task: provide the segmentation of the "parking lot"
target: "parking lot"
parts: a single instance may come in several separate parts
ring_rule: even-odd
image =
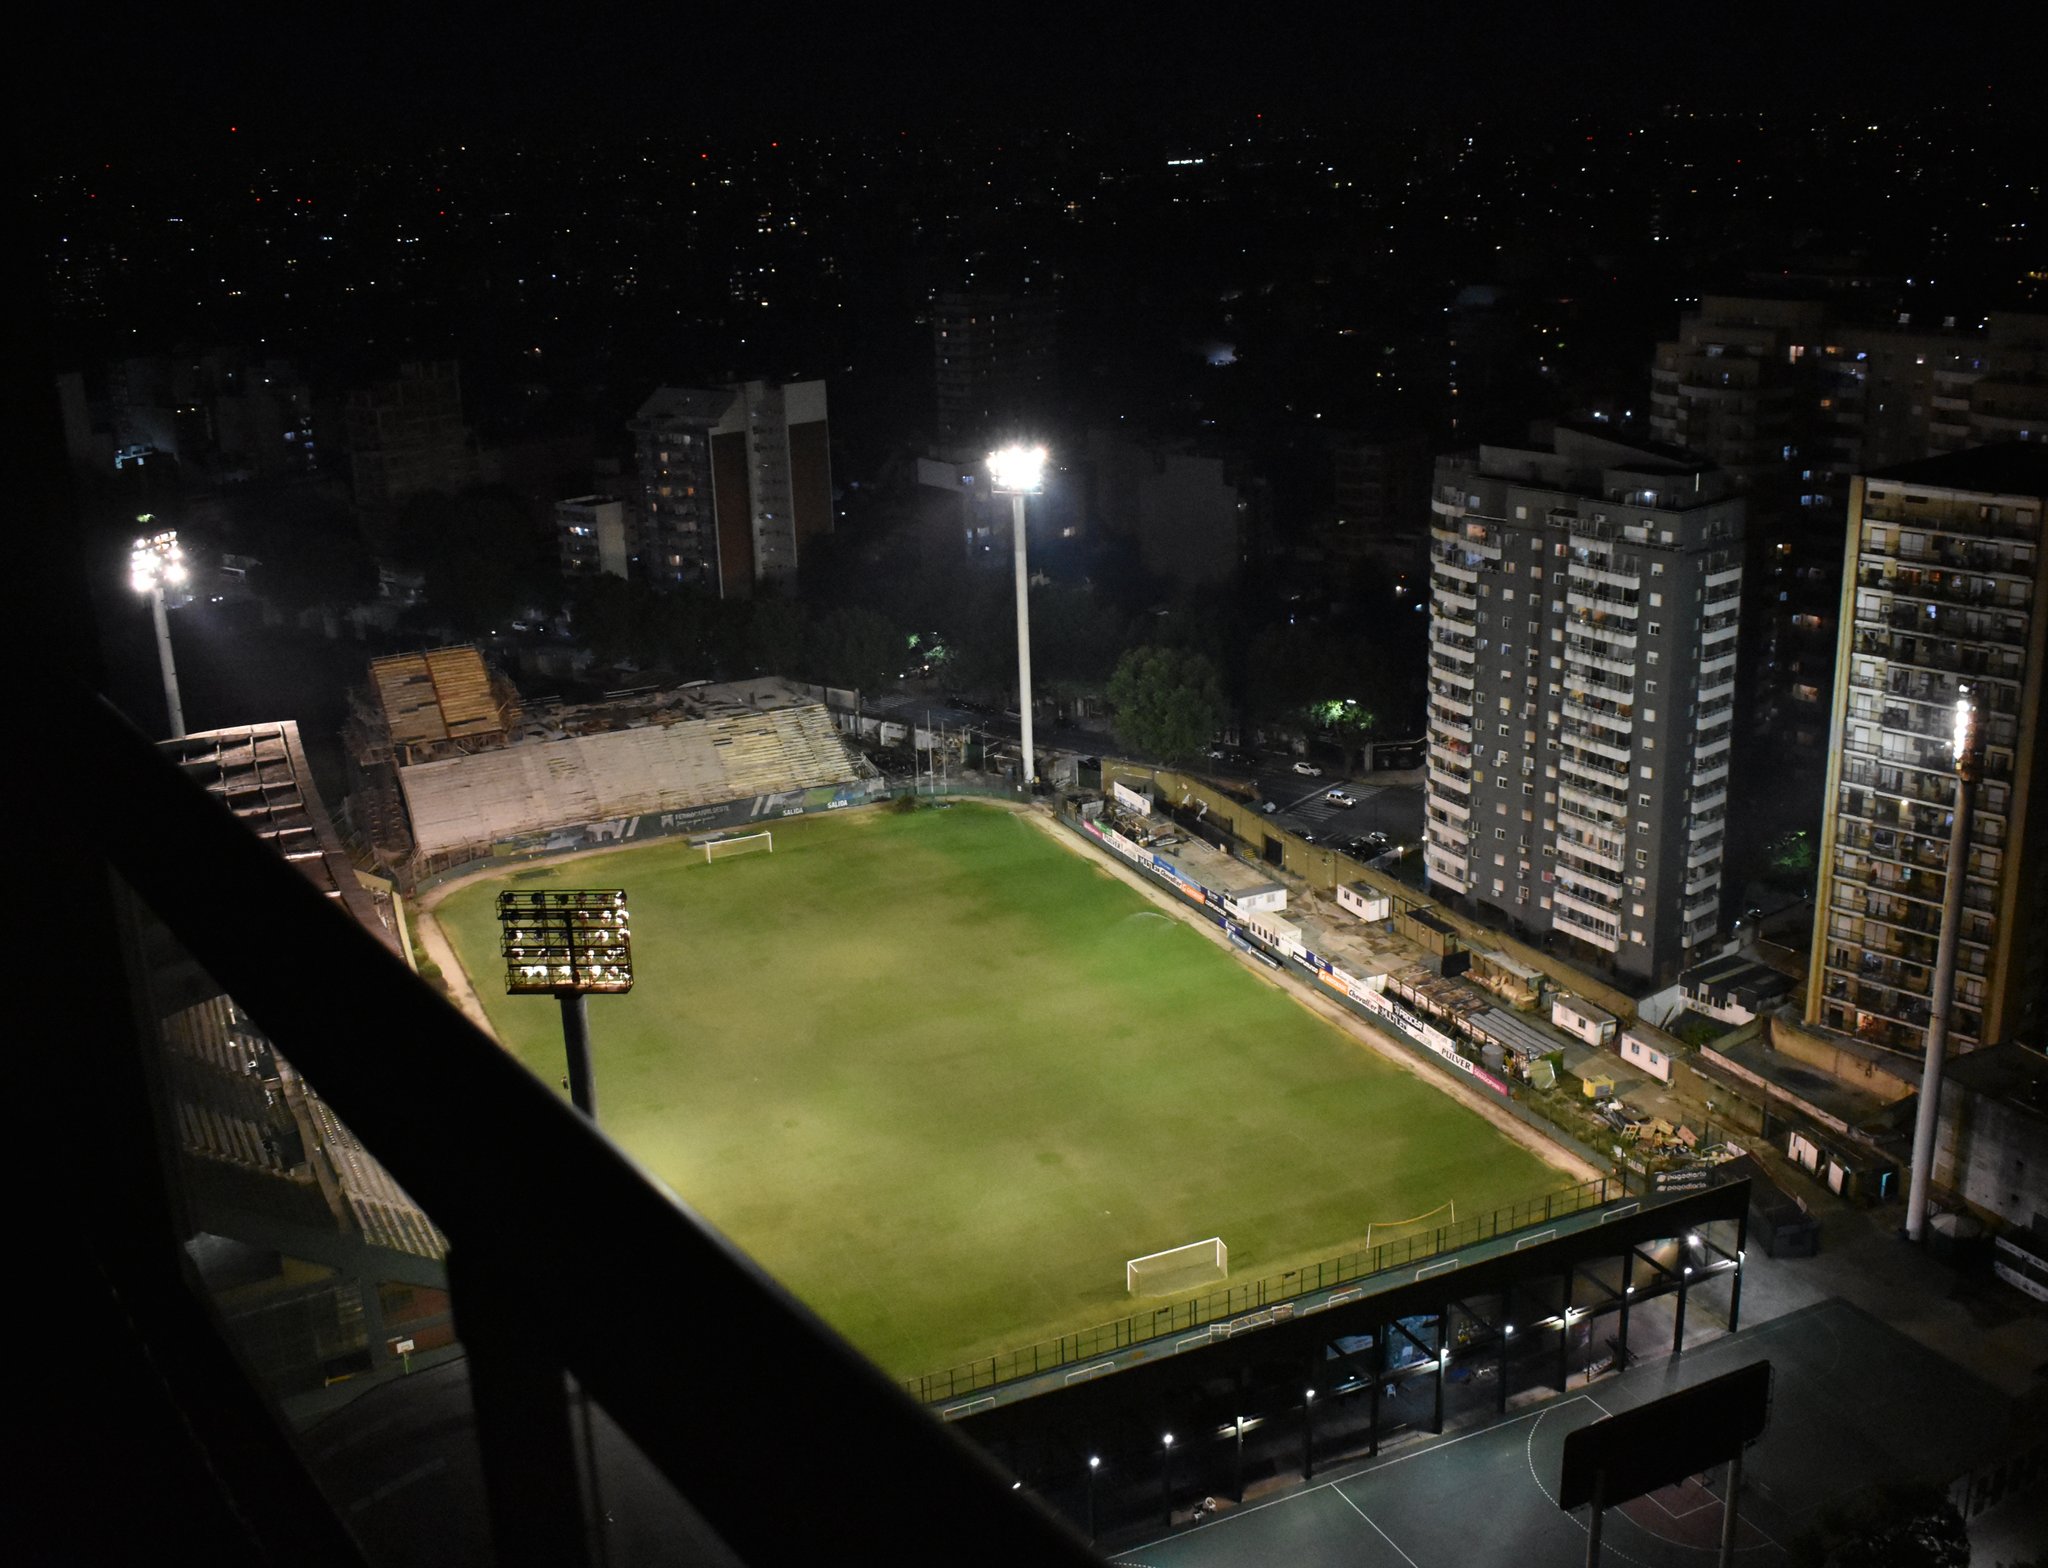
[[[1424,793],[1415,773],[1383,775],[1378,783],[1329,774],[1304,775],[1288,763],[1264,758],[1254,772],[1259,801],[1275,807],[1268,815],[1277,825],[1313,843],[1330,847],[1365,862],[1395,846],[1416,843],[1422,835]],[[1355,803],[1347,805],[1331,798],[1333,790]]]

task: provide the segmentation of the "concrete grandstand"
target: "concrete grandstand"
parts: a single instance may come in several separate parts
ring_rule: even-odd
[[[452,1340],[442,1262],[448,1243],[426,1214],[370,1156],[247,1014],[159,928],[145,919],[140,929],[161,1050],[156,1092],[174,1144],[192,1257],[243,1352],[287,1393],[305,1392],[391,1364],[395,1339],[424,1348]],[[383,883],[359,875],[315,790],[296,725],[288,721],[200,733],[158,744],[168,758],[395,953],[400,947],[397,916]]]
[[[707,832],[749,821],[867,800],[881,787],[878,772],[843,740],[829,711],[813,691],[773,677],[720,685],[704,683],[617,693],[590,704],[504,701],[475,649],[457,649],[410,657],[419,668],[386,670],[397,661],[377,661],[370,702],[359,705],[349,740],[358,783],[350,803],[360,845],[403,886],[476,861],[564,851],[659,834]]]

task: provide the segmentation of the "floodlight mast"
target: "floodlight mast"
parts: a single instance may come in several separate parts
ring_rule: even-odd
[[[1905,1231],[1908,1241],[1922,1241],[1928,1205],[1939,1104],[1955,984],[1956,958],[1962,917],[1975,789],[1982,759],[1982,729],[1979,708],[1968,687],[1963,687],[1955,704],[1952,743],[1956,782],[1953,814],[1934,970],[1930,991],[1930,1012],[1912,1149]]]
[[[1021,443],[991,453],[988,462],[994,493],[1011,495],[1018,654],[1019,706],[1023,776],[1027,790],[1036,784],[1031,678],[1031,658],[1028,607],[1029,576],[1026,539],[1026,496],[1042,493],[1044,468],[1048,454],[1044,446],[1025,447]]]
[[[170,637],[164,592],[165,584],[182,587],[189,575],[175,531],[166,530],[135,539],[130,558],[131,588],[150,597],[162,680],[165,692],[170,738],[182,738],[186,735]],[[144,513],[135,520],[142,524],[151,522],[154,514]]]
[[[573,1105],[590,1119],[596,1120],[594,1080],[586,1001],[588,993],[622,994],[631,989],[633,980],[628,908],[623,890],[503,891],[497,900],[508,994],[553,994],[559,1001],[563,1022],[568,1086]]]

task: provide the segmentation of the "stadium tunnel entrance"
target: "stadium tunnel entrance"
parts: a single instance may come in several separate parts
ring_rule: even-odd
[[[1232,1507],[1260,1487],[1366,1457],[1408,1434],[1436,1434],[1507,1412],[1511,1401],[1586,1385],[1665,1343],[1680,1354],[1688,1333],[1738,1330],[1750,1186],[1739,1180],[1704,1192],[1613,1205],[1589,1228],[1567,1232],[1536,1225],[1491,1257],[1437,1259],[1365,1280],[1330,1304],[1294,1314],[1258,1313],[1256,1322],[1217,1323],[1201,1346],[1182,1345],[1124,1367],[1078,1367],[1064,1384],[1005,1402],[987,1395],[942,1409],[952,1425],[1051,1507],[1097,1538],[1199,1521],[1208,1502]]]

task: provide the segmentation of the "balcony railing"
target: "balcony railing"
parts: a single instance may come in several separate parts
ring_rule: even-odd
[[[154,1040],[134,1021],[149,987],[128,912],[139,904],[283,1054],[447,1236],[451,1299],[466,1365],[495,1561],[587,1565],[595,1552],[569,1380],[596,1404],[741,1561],[838,1561],[852,1543],[878,1560],[920,1560],[937,1541],[972,1542],[975,1560],[1021,1565],[1092,1562],[1083,1544],[890,1382],[459,1012],[100,702],[49,676],[28,720],[67,740],[63,809],[91,827],[31,855],[33,875],[62,888],[74,1027],[90,1028],[97,1119],[113,1123],[146,1089]],[[183,1253],[164,1172],[146,1130],[132,1140],[107,1138],[67,1181],[73,1226],[92,1236],[113,1274],[177,1286]],[[339,1532],[279,1433],[249,1423],[235,1429],[237,1473],[222,1478],[247,1520],[277,1515],[272,1489],[297,1487],[291,1539],[272,1540],[265,1559],[340,1562]],[[800,1432],[858,1433],[803,1473],[803,1506],[762,1506],[761,1480],[786,1465]],[[179,1335],[182,1350],[208,1331],[152,1316],[143,1332]],[[232,1389],[202,1389],[184,1410],[206,1422]]]

